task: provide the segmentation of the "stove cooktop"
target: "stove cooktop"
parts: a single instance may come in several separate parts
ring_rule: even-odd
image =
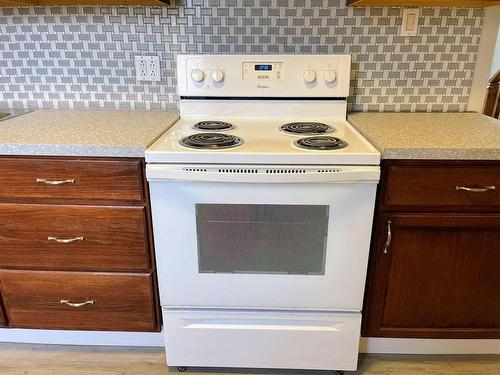
[[[257,164],[355,164],[378,165],[380,158],[379,153],[343,118],[324,119],[326,118],[301,119],[273,118],[245,118],[231,117],[206,119],[198,116],[184,116],[146,151],[146,161],[150,163],[204,163]],[[214,131],[220,125],[222,129]],[[329,134],[335,134],[334,138]]]

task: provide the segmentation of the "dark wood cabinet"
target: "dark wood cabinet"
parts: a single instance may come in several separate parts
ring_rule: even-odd
[[[151,267],[147,241],[147,222],[144,207],[129,207],[74,205],[18,204],[0,204],[0,268],[37,269],[80,270],[147,270]]]
[[[387,167],[387,182],[384,194],[381,198],[384,208],[388,210],[423,211],[458,211],[479,212],[483,211],[494,212],[500,212],[500,166],[494,165],[463,165],[459,163],[455,163],[442,166],[425,164],[415,164],[391,165]]]
[[[36,322],[35,328],[93,330],[148,331],[156,329],[154,307],[152,303],[154,291],[151,287],[151,274],[119,273],[61,272],[5,270],[0,270],[0,278],[2,282],[2,291],[7,308],[11,327],[32,328]]]
[[[500,338],[500,299],[497,294],[500,289],[500,211],[488,202],[496,202],[496,190],[476,191],[460,191],[460,196],[451,188],[446,194],[440,189],[433,190],[430,186],[453,186],[456,182],[458,166],[464,171],[472,171],[463,178],[480,189],[485,183],[496,188],[500,170],[495,163],[455,162],[413,162],[384,161],[373,236],[364,310],[363,335],[369,337],[454,338]],[[421,173],[425,169],[430,179],[424,181]],[[422,191],[427,192],[427,196],[420,195]],[[419,184],[410,183],[421,179]]]
[[[6,319],[4,314],[2,301],[1,298],[1,294],[0,297],[0,327],[5,326],[6,326]]]
[[[159,331],[161,327],[160,309],[158,296],[150,212],[144,160],[134,158],[22,157],[0,157],[0,289],[0,325],[29,328],[133,331]]]
[[[47,157],[27,158],[13,158],[5,157],[0,159],[0,201],[36,200],[45,202],[60,201],[82,200],[88,203],[92,202],[117,204],[117,202],[128,204],[145,200],[142,188],[141,164],[139,160],[128,161],[103,159],[59,159]]]

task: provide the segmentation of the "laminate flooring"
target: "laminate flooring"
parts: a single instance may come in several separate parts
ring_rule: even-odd
[[[0,375],[158,375],[179,374],[176,368],[167,368],[163,348],[117,347],[92,347],[16,344],[0,343]],[[346,375],[353,374],[404,375],[500,375],[500,355],[476,355],[472,356],[454,355],[361,355],[357,372],[346,372]],[[268,374],[285,375],[299,374],[304,375],[312,375],[316,374],[327,375],[334,373],[329,371],[262,370],[220,369],[197,369],[190,369],[184,374],[189,375],[221,374],[238,375],[243,374],[264,375]]]

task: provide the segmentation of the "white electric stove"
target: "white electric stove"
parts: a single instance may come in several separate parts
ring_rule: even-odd
[[[354,370],[357,365],[361,312],[376,188],[379,178],[379,154],[346,120],[347,97],[349,93],[350,57],[343,55],[284,56],[280,55],[179,55],[178,60],[178,88],[180,99],[180,120],[146,151],[147,173],[150,188],[155,246],[168,364],[183,370],[189,366]]]

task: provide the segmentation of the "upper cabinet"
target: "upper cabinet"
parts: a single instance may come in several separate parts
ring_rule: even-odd
[[[170,4],[171,0],[0,0],[0,6],[28,6],[30,5],[34,6],[57,5],[141,5],[162,6]]]
[[[442,6],[443,7],[467,7],[471,8],[478,7],[484,7],[500,5],[500,0],[347,0],[347,6],[356,6],[360,7],[367,6],[409,6],[432,7]]]

